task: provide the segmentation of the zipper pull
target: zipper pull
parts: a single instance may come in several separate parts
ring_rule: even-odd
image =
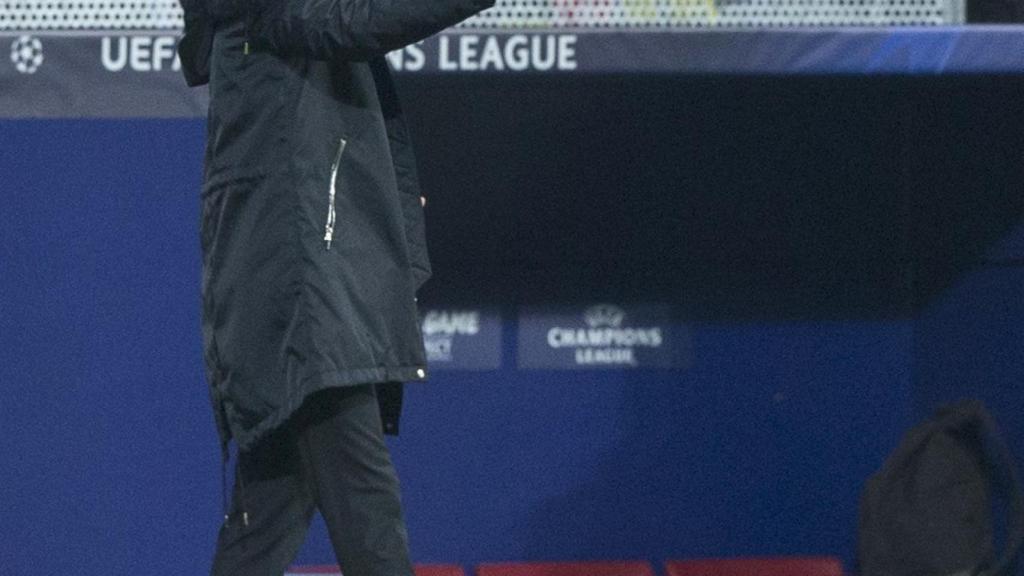
[[[324,241],[326,245],[326,250],[330,252],[332,244],[334,228],[336,216],[335,215],[335,209],[333,204],[334,200],[334,196],[332,193],[331,200],[332,204],[329,208],[328,219],[325,229]]]
[[[253,14],[252,13],[252,0],[245,2],[244,27],[244,34],[243,55],[247,57],[250,53],[250,31]]]

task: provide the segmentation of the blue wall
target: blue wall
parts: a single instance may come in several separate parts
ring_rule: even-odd
[[[921,126],[946,126],[927,137],[933,153],[985,163],[985,151],[1017,144],[1004,103],[1021,95],[1012,79],[719,78],[438,80],[402,79],[423,166],[436,277],[423,293],[424,304],[498,305],[507,316],[504,369],[479,373],[438,373],[430,384],[409,387],[402,436],[391,443],[402,480],[415,560],[464,563],[516,559],[662,558],[754,554],[836,554],[853,563],[857,498],[862,483],[931,401],[965,391],[986,397],[1020,451],[1020,404],[1021,273],[1006,260],[976,268],[1019,219],[1020,171],[995,167],[959,178],[932,174],[917,158]],[[2,561],[5,573],[200,574],[206,571],[220,514],[219,457],[202,373],[198,313],[198,193],[204,125],[199,121],[32,121],[0,123],[0,324]],[[514,370],[514,315],[517,305],[577,301],[670,302],[693,333],[693,359],[688,369],[601,373]],[[313,531],[299,561],[321,563],[332,559],[325,534]],[[972,98],[973,113],[965,116],[957,103]]]
[[[219,451],[213,438],[201,364],[196,290],[198,285],[197,195],[203,126],[198,122],[4,122],[0,128],[2,269],[0,323],[2,401],[0,429],[4,444],[2,463],[3,538],[0,547],[4,573],[161,574],[200,574],[214,534],[220,498]]]
[[[406,436],[397,442],[395,454],[404,480],[414,550],[418,558],[464,562],[513,559],[662,558],[680,556],[846,552],[851,544],[850,524],[862,478],[870,472],[907,420],[909,329],[905,323],[795,324],[697,325],[694,332],[696,364],[688,371],[584,374],[503,372],[440,379],[436,386],[411,389]]]
[[[1017,449],[1018,468],[1024,461],[1024,425],[1021,418],[1024,413],[1024,259],[1016,258],[980,265],[934,302],[918,320],[915,341],[914,399],[916,413],[923,417],[940,404],[964,397],[975,397],[983,400],[995,417],[1011,446]]]

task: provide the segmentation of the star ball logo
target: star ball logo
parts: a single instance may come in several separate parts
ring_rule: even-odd
[[[42,42],[37,38],[25,35],[18,38],[12,43],[11,50],[11,59],[18,71],[24,74],[33,74],[37,71],[44,61],[43,48]]]
[[[621,327],[625,319],[626,315],[625,311],[617,306],[606,304],[600,304],[591,307],[584,312],[584,319],[586,324],[591,328],[599,328],[603,326],[608,327],[617,328]]]

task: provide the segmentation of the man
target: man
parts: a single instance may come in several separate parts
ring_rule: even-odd
[[[442,30],[492,5],[492,0],[184,0],[186,28],[179,49],[186,81],[193,86],[210,83],[208,138],[201,204],[202,290],[204,351],[213,406],[225,456],[230,438],[238,444],[239,460],[230,506],[219,535],[212,571],[213,575],[281,575],[299,549],[315,508],[323,514],[338,560],[347,576],[410,576],[411,570],[397,481],[382,433],[396,433],[402,382],[427,378],[414,292],[430,275],[416,166],[384,54]]]

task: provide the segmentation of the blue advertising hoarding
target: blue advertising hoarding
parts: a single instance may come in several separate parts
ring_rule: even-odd
[[[530,75],[645,74],[741,74],[764,75],[809,74],[1012,74],[1024,71],[1024,26],[964,26],[915,28],[818,28],[680,30],[649,31],[584,29],[490,30],[461,29],[446,32],[387,55],[393,69],[402,74]],[[0,32],[0,118],[130,118],[203,117],[206,109],[207,91],[185,87],[176,53],[178,30],[143,31],[37,32]]]

